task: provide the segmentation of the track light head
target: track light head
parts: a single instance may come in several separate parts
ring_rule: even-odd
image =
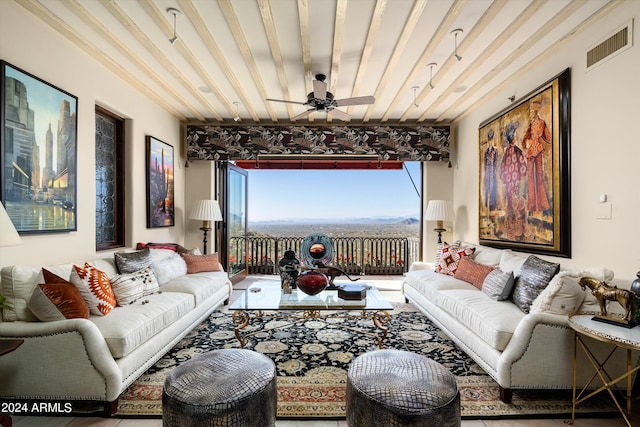
[[[177,17],[183,13],[179,10],[175,8],[168,8],[166,11],[168,14],[173,15],[173,37],[169,39],[170,43],[175,46],[175,43],[178,39],[177,32],[176,34],[177,26]]]
[[[463,30],[459,28],[451,31],[451,35],[452,33],[454,36],[454,56],[459,62],[462,58],[457,52],[458,43],[457,38],[458,34],[462,33],[464,31]]]

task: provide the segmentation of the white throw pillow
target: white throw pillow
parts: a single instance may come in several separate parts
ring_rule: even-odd
[[[150,267],[147,267],[136,272],[118,275],[111,279],[111,284],[118,306],[124,306],[130,304],[143,297],[145,288],[147,282],[156,280]]]
[[[157,262],[154,261],[152,265],[158,281],[159,285],[162,285],[172,280],[177,277],[183,276],[187,274],[187,265],[182,256],[175,252],[172,255]]]
[[[580,286],[578,282],[583,275],[582,272],[568,271],[561,271],[554,277],[549,284],[532,303],[530,310],[532,312],[542,312],[565,315],[578,312],[587,294]]]

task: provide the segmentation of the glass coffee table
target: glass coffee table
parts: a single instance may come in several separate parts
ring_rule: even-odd
[[[297,289],[293,289],[289,295],[282,292],[280,281],[259,281],[254,283],[238,298],[228,308],[233,311],[233,320],[236,325],[235,334],[242,348],[246,345],[250,337],[266,331],[243,332],[254,318],[262,318],[266,316],[274,318],[286,318],[288,322],[270,330],[287,327],[291,324],[313,319],[320,320],[331,318],[360,318],[371,319],[375,329],[371,331],[346,326],[342,327],[373,338],[380,349],[384,348],[383,342],[387,336],[388,330],[386,326],[391,318],[389,311],[393,311],[393,306],[385,299],[376,288],[372,287],[366,291],[366,298],[362,300],[347,300],[339,298],[337,290],[326,290],[314,296],[310,296]]]

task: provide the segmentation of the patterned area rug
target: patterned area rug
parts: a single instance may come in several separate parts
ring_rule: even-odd
[[[371,319],[353,318],[330,318],[325,320],[305,320],[290,326],[285,318],[271,318],[266,311],[263,319],[253,319],[246,331],[256,332],[246,347],[265,354],[274,360],[278,373],[278,418],[345,418],[346,375],[352,359],[365,352],[377,349],[374,339],[350,328],[368,332],[376,331]],[[411,304],[393,303],[395,309],[388,325],[389,333],[385,343],[386,347],[424,354],[445,366],[456,376],[461,393],[461,411],[464,419],[547,417],[571,417],[571,391],[515,391],[511,405],[500,402],[498,386],[483,370]],[[166,375],[178,365],[201,353],[221,348],[240,347],[235,335],[231,313],[225,310],[216,312],[195,329],[124,392],[120,398],[117,416],[162,417],[162,387]],[[597,414],[615,413],[615,407],[599,399],[591,399],[577,407],[578,414]]]

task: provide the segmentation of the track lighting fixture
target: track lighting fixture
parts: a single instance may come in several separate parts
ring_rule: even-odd
[[[235,117],[232,119],[236,122],[240,122],[241,121],[241,117],[240,119],[238,111],[239,102],[233,102],[233,103],[235,107]]]
[[[431,89],[434,89],[433,80],[432,82],[433,76],[433,69],[436,65],[437,67],[437,63],[430,63],[426,65],[429,67],[430,67],[430,77],[429,82],[428,84]]]
[[[178,39],[178,37],[176,32],[177,28],[177,19],[178,15],[182,15],[181,11],[175,8],[168,8],[166,13],[173,15],[174,24],[173,27],[173,37],[169,39],[170,42],[173,46]]]
[[[419,86],[414,86],[412,87],[413,91],[414,100],[413,105],[414,107],[419,108],[419,105],[417,103],[416,98],[417,100],[416,93],[417,89],[419,89]]]
[[[457,38],[458,34],[463,32],[463,30],[459,28],[451,31],[451,34],[454,34],[454,41],[455,45],[454,50],[454,56],[459,62],[462,58],[459,54],[458,56],[457,49],[458,45],[457,44]]]

